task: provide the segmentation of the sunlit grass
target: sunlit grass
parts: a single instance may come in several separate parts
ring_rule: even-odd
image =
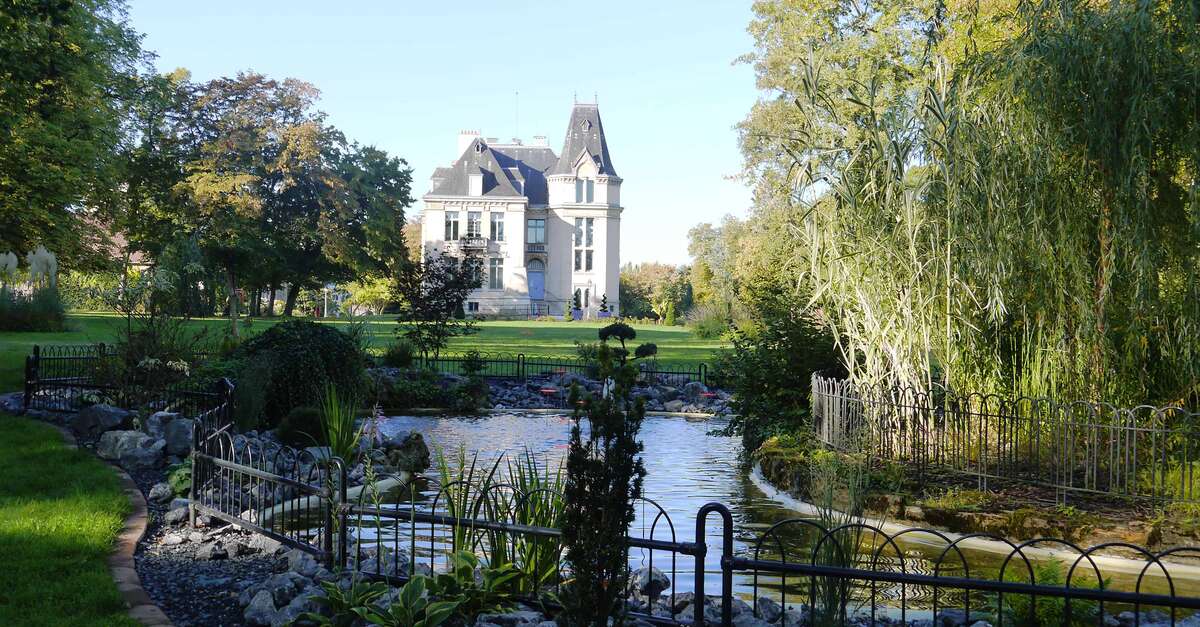
[[[595,342],[601,322],[523,321],[486,321],[479,324],[478,334],[452,339],[449,352],[458,353],[473,349],[483,352],[533,355],[548,357],[575,357],[575,342]],[[110,313],[77,313],[68,314],[68,331],[61,333],[0,333],[0,392],[17,390],[22,386],[24,361],[35,344],[83,344],[115,341],[119,330],[125,323],[124,318]],[[713,361],[713,352],[725,346],[722,341],[698,339],[684,326],[633,325],[638,334],[638,342],[652,342],[659,346],[658,360],[664,364],[691,365]],[[398,326],[393,316],[372,316],[355,319],[367,322],[371,336],[371,348],[379,352],[395,339]],[[191,322],[197,328],[205,328],[213,338],[219,338],[229,326],[228,320],[221,318],[198,318]],[[260,333],[283,318],[254,319],[244,331],[245,336]],[[345,318],[320,320],[340,328],[349,325]]]
[[[105,563],[129,506],[113,471],[86,451],[67,449],[51,427],[29,420],[0,413],[0,556],[4,556],[0,574],[0,625],[137,625],[126,614],[124,603]]]

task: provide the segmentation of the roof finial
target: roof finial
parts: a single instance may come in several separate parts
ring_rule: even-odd
[[[573,104],[578,104],[577,94],[577,90],[576,92],[573,92]]]
[[[594,92],[594,104],[598,106],[598,92]]]

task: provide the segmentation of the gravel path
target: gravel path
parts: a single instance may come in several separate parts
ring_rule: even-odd
[[[263,538],[227,525],[189,529],[186,519],[176,524],[166,523],[167,505],[149,502],[150,525],[135,554],[136,567],[144,589],[178,627],[243,625],[242,607],[237,598],[243,589],[262,582],[276,571],[281,559],[271,546],[262,546]],[[151,487],[165,478],[162,471],[140,471],[130,473],[144,494],[149,494]],[[227,557],[220,558],[222,548]]]

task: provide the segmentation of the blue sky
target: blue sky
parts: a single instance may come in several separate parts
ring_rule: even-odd
[[[187,67],[199,81],[252,69],[275,78],[294,77],[315,84],[322,92],[319,108],[350,138],[405,158],[414,170],[414,195],[425,194],[432,168],[453,161],[459,129],[479,129],[486,138],[545,135],[556,152],[560,150],[574,96],[589,102],[597,94],[614,165],[623,178],[622,261],[686,263],[686,230],[699,222],[718,221],[725,214],[743,215],[751,200],[746,186],[734,179],[741,165],[734,128],[757,98],[751,67],[732,62],[752,46],[746,27],[751,17],[749,1],[650,2],[298,2],[133,0],[129,10],[133,27],[145,34],[144,47],[157,53],[159,70]]]

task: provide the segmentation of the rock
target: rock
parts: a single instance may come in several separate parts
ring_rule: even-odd
[[[276,609],[273,603],[272,596],[267,590],[262,590],[253,596],[251,601],[246,607],[243,613],[243,618],[248,625],[251,625],[263,627],[271,625],[273,619],[276,613]]]
[[[208,560],[210,561],[228,559],[228,552],[222,544],[217,542],[212,542],[200,546],[196,551],[196,559],[201,560]]]
[[[171,501],[174,496],[174,492],[169,484],[165,482],[159,482],[152,487],[147,496],[148,500],[154,503],[165,503]]]
[[[993,627],[991,623],[987,621],[981,620],[973,623],[970,627]]]
[[[771,623],[761,618],[756,617],[751,613],[744,613],[734,617],[731,624],[735,627],[771,627]]]
[[[193,531],[186,536],[188,541],[194,543],[198,544],[204,542],[205,538],[204,534],[196,531]]]
[[[545,620],[545,616],[538,612],[530,610],[519,610],[513,612],[489,614],[480,614],[476,620],[476,627],[484,623],[490,623],[502,627],[519,627],[529,625],[535,625]]]
[[[418,473],[427,470],[431,464],[431,458],[429,449],[420,433],[412,432],[403,434],[403,440],[396,436],[387,438],[382,447],[385,453],[388,467],[394,472],[406,471],[413,473]]]
[[[312,577],[317,574],[321,567],[314,556],[300,549],[292,549],[285,554],[288,569],[306,577]]]
[[[104,433],[122,427],[131,427],[133,414],[126,410],[105,404],[98,404],[83,408],[70,419],[69,425],[73,433],[80,439],[90,441],[99,437]]]
[[[785,610],[779,624],[785,627],[801,627],[799,626],[809,624],[808,611],[806,607],[799,610],[795,609],[789,609]]]
[[[153,438],[139,431],[129,430],[107,431],[101,435],[96,447],[96,453],[103,459],[115,461],[124,468],[131,469],[143,469],[154,468],[162,464],[165,441]]]
[[[257,589],[269,591],[275,607],[282,607],[287,605],[303,590],[312,584],[308,579],[295,572],[289,571],[273,575],[259,585]]]
[[[780,604],[769,598],[765,597],[759,597],[755,602],[755,610],[758,616],[762,618],[769,623],[777,622],[784,611]]]
[[[683,393],[686,398],[694,402],[704,400],[702,394],[706,394],[709,390],[703,383],[694,381],[686,384],[683,389]]]
[[[664,411],[671,412],[682,412],[684,405],[684,401],[680,400],[672,400],[674,401],[669,401],[663,404]]]
[[[178,545],[184,543],[186,540],[183,535],[176,533],[167,533],[160,540],[160,544],[170,546]]]
[[[254,534],[246,546],[252,550],[270,555],[280,552],[283,546],[279,541],[260,534]]]
[[[149,416],[142,425],[142,430],[149,435],[156,438],[163,438],[165,433],[165,429],[168,424],[182,415],[178,413],[163,411],[159,411]]]
[[[281,627],[293,625],[299,616],[308,612],[317,613],[322,607],[312,599],[322,592],[318,588],[311,586],[300,593],[286,606],[280,609],[276,614],[271,623],[272,627]]]
[[[170,510],[165,514],[163,519],[166,524],[172,524],[170,525],[180,524],[188,521],[189,515],[188,507],[184,506],[185,507],[178,507]]]
[[[671,587],[671,580],[663,572],[656,568],[640,568],[633,573],[631,578],[636,586],[637,592],[647,598],[652,602],[658,598],[661,593]]]
[[[359,560],[359,565],[358,569],[360,572],[387,575],[407,575],[410,560],[407,552],[402,549],[394,551],[390,547],[383,546],[378,548],[374,547],[364,550]],[[382,556],[377,556],[381,550]]]
[[[965,627],[968,623],[970,618],[965,610],[957,608],[949,608],[939,611],[935,619],[935,624],[939,627]]]
[[[177,418],[168,423],[165,428],[163,436],[165,440],[167,453],[176,456],[186,456],[191,450],[193,438],[194,420],[186,418]]]

